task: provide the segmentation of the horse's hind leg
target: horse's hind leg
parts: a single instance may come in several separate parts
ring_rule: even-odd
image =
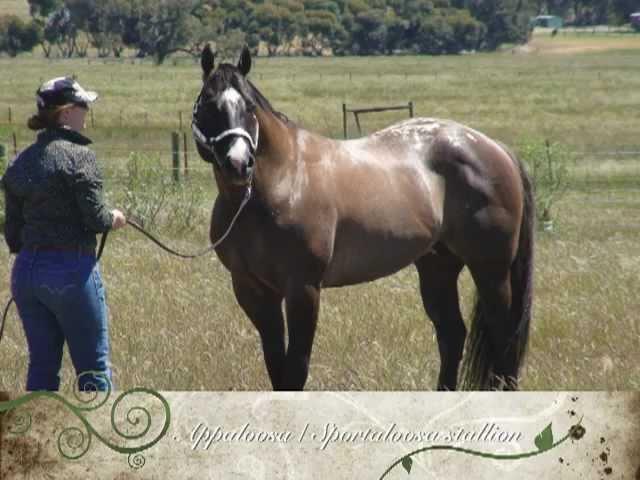
[[[518,324],[511,321],[511,311],[512,299],[510,267],[502,262],[470,263],[469,268],[478,292],[479,297],[475,308],[470,346],[471,350],[470,355],[474,356],[473,347],[490,350],[483,352],[476,352],[486,364],[475,370],[483,372],[483,379],[474,383],[480,386],[486,386],[491,389],[497,389],[516,390],[518,385],[518,373],[519,365],[515,339],[517,335]],[[484,342],[481,337],[486,335]]]
[[[437,386],[438,390],[456,390],[459,365],[461,360],[466,336],[466,330],[460,310],[457,283],[458,277],[464,264],[440,243],[432,252],[422,257],[415,262],[420,277],[420,290],[425,310],[435,326],[441,361],[439,377]]]
[[[274,390],[282,390],[283,373],[285,361],[284,323],[282,308],[282,298],[256,281],[246,276],[233,275],[233,287],[238,302],[258,331],[260,336],[267,370]]]

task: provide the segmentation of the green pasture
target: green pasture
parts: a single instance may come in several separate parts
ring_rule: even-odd
[[[523,372],[522,388],[529,390],[640,389],[640,248],[640,144],[638,116],[640,109],[640,43],[637,36],[620,36],[620,42],[637,41],[637,49],[622,47],[603,51],[557,52],[550,36],[537,36],[534,50],[446,57],[302,58],[256,59],[250,78],[274,105],[300,125],[332,137],[342,137],[342,102],[352,106],[392,105],[412,101],[417,115],[456,119],[515,147],[548,140],[570,151],[569,189],[554,207],[554,230],[537,234],[535,299],[530,348]],[[47,61],[30,54],[16,59],[0,58],[0,139],[12,152],[14,132],[20,149],[34,136],[23,126],[34,107],[33,94],[41,79],[74,73],[85,87],[100,91],[101,97],[94,110],[94,125],[88,128],[106,173],[108,198],[114,206],[127,205],[139,212],[156,201],[155,193],[161,186],[164,205],[153,228],[179,250],[194,251],[207,244],[208,217],[215,192],[210,167],[198,159],[188,134],[190,180],[176,190],[166,184],[170,176],[170,132],[179,128],[179,112],[183,113],[183,129],[188,132],[191,108],[200,84],[199,64],[187,58],[172,60],[160,68],[145,62],[90,59]],[[107,288],[116,386],[121,389],[141,385],[162,389],[257,390],[269,388],[258,336],[234,300],[229,275],[214,255],[199,261],[184,261],[163,253],[134,230],[111,233],[101,267]],[[440,363],[433,329],[422,309],[413,267],[397,274],[372,283],[323,292],[319,326],[312,358],[308,389],[402,390],[433,389]],[[20,388],[24,383],[28,356],[16,310],[11,311],[0,351],[0,390]],[[0,299],[8,298],[11,258],[3,247],[0,253]],[[405,116],[399,112],[362,117],[367,133]],[[466,272],[461,279],[464,312],[468,315],[473,295],[471,282]],[[146,174],[132,178],[132,154],[140,157]],[[69,382],[74,375],[67,358],[63,374]],[[357,134],[350,118],[350,133]]]

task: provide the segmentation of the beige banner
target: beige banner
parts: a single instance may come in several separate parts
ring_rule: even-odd
[[[475,393],[346,393],[270,393],[156,392],[144,391],[114,392],[101,407],[101,397],[87,404],[71,395],[30,398],[15,394],[5,399],[25,402],[7,410],[7,401],[0,427],[0,479],[335,479],[442,479],[446,478],[501,479],[619,479],[640,480],[640,393],[615,392]]]

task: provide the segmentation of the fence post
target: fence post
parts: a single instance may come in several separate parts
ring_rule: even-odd
[[[179,111],[179,130],[182,130],[183,128],[183,122],[182,111]]]
[[[17,137],[15,132],[13,132],[12,135],[14,151],[14,157],[16,157],[18,153],[18,150]]]
[[[187,136],[186,132],[183,132],[183,145],[184,167],[184,174],[185,180],[188,176],[188,151]]]
[[[413,102],[411,101],[409,101],[408,106],[409,108],[410,118],[413,118],[414,116]]]
[[[179,166],[180,160],[179,152],[180,146],[180,140],[178,132],[172,132],[171,136],[172,146],[172,161],[173,167],[172,165],[173,178],[174,182],[179,182],[180,178],[179,170],[180,164]]]
[[[11,124],[12,122],[12,108],[10,107],[8,107],[8,123]]]
[[[1,177],[4,173],[6,168],[7,162],[7,155],[6,153],[7,149],[5,144],[1,143],[0,144],[0,175]]]
[[[342,104],[343,116],[343,126],[344,138],[347,139],[347,113],[346,104],[344,103]]]
[[[90,109],[91,120],[91,124],[92,128],[95,128],[95,124],[94,113],[93,109]]]

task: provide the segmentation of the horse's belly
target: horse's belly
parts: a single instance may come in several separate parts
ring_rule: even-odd
[[[332,257],[323,277],[323,287],[335,287],[360,283],[370,281],[390,275],[402,269],[427,253],[433,244],[433,237],[428,231],[421,234],[408,237],[402,237],[390,235],[367,235],[360,238],[341,239],[337,237]]]

